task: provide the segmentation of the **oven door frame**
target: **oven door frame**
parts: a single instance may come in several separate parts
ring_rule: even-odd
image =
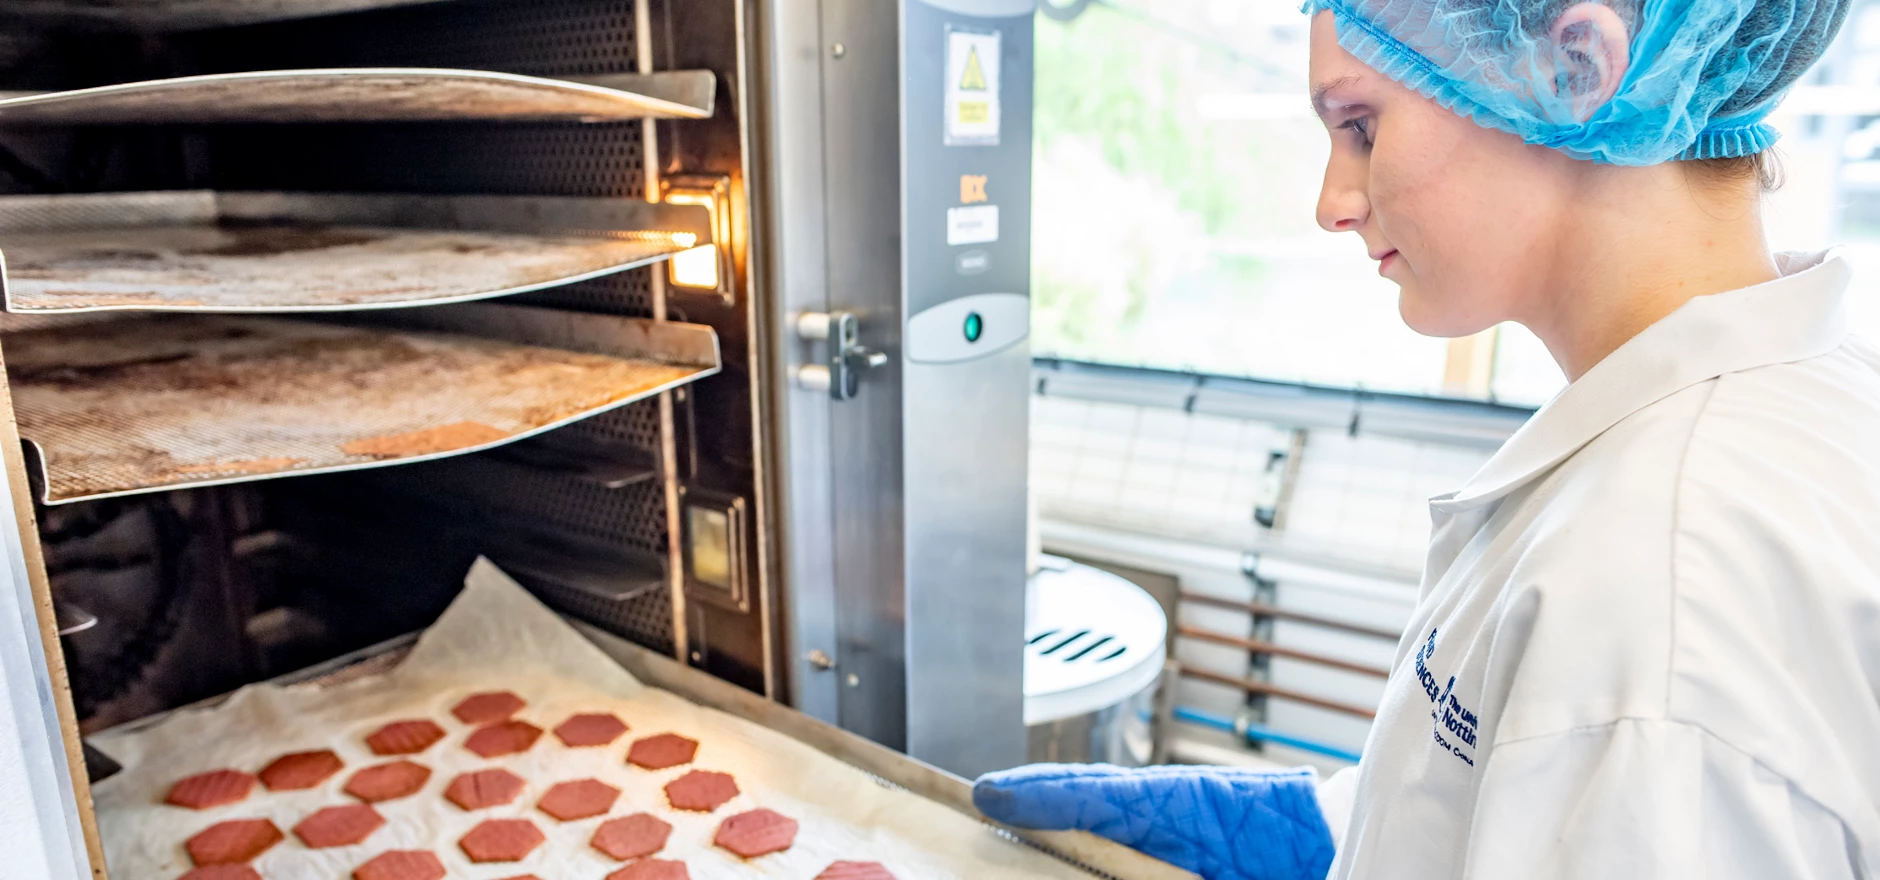
[[[34,506],[9,386],[0,380],[0,477],[12,502],[0,525],[0,636],[0,684],[6,689],[0,705],[0,733],[14,742],[0,742],[0,782],[21,783],[31,799],[23,808],[35,816],[38,835],[10,835],[0,843],[0,861],[17,867],[41,860],[50,880],[105,878],[102,842],[99,835],[47,575],[39,540]],[[0,826],[8,813],[21,810],[21,804],[0,804]],[[0,376],[4,376],[4,356],[0,353]]]

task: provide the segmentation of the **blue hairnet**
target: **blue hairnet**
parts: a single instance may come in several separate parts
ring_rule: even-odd
[[[1758,153],[1774,144],[1779,134],[1763,121],[1790,87],[1821,56],[1845,20],[1850,0],[1306,0],[1304,12],[1333,11],[1340,45],[1365,64],[1475,122],[1581,158],[1621,165],[1650,165],[1672,160],[1736,157]],[[1579,2],[1596,2],[1612,9],[1630,29],[1631,62],[1614,97],[1583,120],[1575,117],[1571,82],[1554,79],[1550,31],[1559,14]]]

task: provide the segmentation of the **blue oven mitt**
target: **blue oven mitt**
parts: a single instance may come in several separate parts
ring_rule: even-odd
[[[1008,825],[1043,830],[1086,830],[1213,880],[1323,880],[1330,869],[1335,846],[1318,804],[1316,775],[1310,768],[1275,772],[1223,767],[1176,765],[1129,769],[1100,764],[1037,764],[986,774],[975,781],[973,802],[986,816]]]

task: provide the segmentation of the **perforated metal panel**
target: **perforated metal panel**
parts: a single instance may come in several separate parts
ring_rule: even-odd
[[[642,131],[638,123],[609,124],[290,126],[217,131],[208,138],[215,185],[233,189],[363,190],[645,198]],[[206,72],[303,67],[383,65],[459,67],[552,77],[629,73],[637,70],[632,0],[466,0],[447,4],[376,11],[318,20],[232,29],[191,38],[190,44]],[[636,272],[529,296],[530,303],[629,316],[651,315],[648,272]]]
[[[221,60],[246,59],[248,69],[280,69],[324,66],[308,62],[316,57],[336,62],[333,66],[426,66],[481,69],[540,76],[591,75],[635,72],[634,0],[455,0],[445,4],[397,8],[207,32],[190,39],[205,52],[204,63],[215,61],[205,53],[219,49]]]
[[[518,569],[514,574],[548,604],[659,651],[671,649],[671,596],[663,587],[619,602],[570,586],[612,574],[623,580],[659,578],[666,545],[663,489],[657,481],[647,481],[612,490],[590,483],[573,474],[545,472],[495,456],[475,456],[326,478],[321,484],[282,488],[318,496],[325,505],[357,506],[364,498],[376,514],[389,515],[397,525],[368,542],[409,540],[414,536],[450,534],[449,542]],[[384,553],[388,547],[372,546],[359,550],[367,555]]]
[[[576,590],[561,588],[553,584],[532,582],[524,572],[515,572],[519,580],[547,604],[566,614],[572,615],[611,632],[628,633],[637,642],[664,655],[672,654],[670,595],[665,589],[652,590],[623,602],[611,602]]]
[[[591,438],[608,443],[620,443],[643,449],[657,449],[659,442],[659,419],[656,401],[645,401],[568,426],[565,430],[566,434],[584,439]]]
[[[528,294],[516,299],[518,303],[629,317],[647,317],[651,315],[651,293],[650,272],[665,271],[664,265],[625,272],[594,280]],[[655,426],[654,443],[658,439]]]
[[[643,133],[638,124],[443,124],[238,127],[202,130],[204,185],[227,189],[455,193],[644,198]],[[457,0],[453,2],[206,32],[178,40],[199,73],[265,69],[372,66],[454,67],[553,77],[631,73],[637,69],[633,0]],[[525,530],[618,548],[620,552],[664,559],[668,548],[663,488],[656,479],[613,490],[568,475],[472,459],[388,470],[357,481],[393,494],[425,494],[464,518],[483,522],[494,540],[502,532]],[[671,651],[671,599],[664,589],[603,608],[573,592],[537,587],[546,601],[656,650]],[[637,270],[515,298],[516,303],[643,318],[652,314],[650,270]],[[647,401],[560,430],[582,447],[659,449],[659,423],[656,403]]]
[[[466,68],[552,77],[632,73],[636,64],[631,0],[467,0],[448,4],[386,10],[308,21],[223,30],[188,40],[205,72],[312,67],[404,66]],[[328,167],[286,167],[279,152],[257,154],[277,166],[274,172],[303,177],[329,171],[355,183],[386,177],[403,189],[642,197],[640,125],[622,124],[339,126],[316,130],[254,130],[271,147],[311,141],[341,153]],[[235,169],[219,154],[216,174]]]

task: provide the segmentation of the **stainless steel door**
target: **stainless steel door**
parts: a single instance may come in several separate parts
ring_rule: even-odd
[[[760,41],[769,55],[765,154],[775,215],[766,230],[774,315],[775,375],[813,380],[780,382],[771,399],[780,424],[779,522],[792,699],[803,711],[967,776],[1023,761],[1022,652],[1028,352],[1031,3],[1027,0],[901,0],[766,0]],[[861,347],[886,355],[850,388],[815,369],[831,361],[833,339],[810,338],[826,319],[801,322],[804,313],[852,315]]]

